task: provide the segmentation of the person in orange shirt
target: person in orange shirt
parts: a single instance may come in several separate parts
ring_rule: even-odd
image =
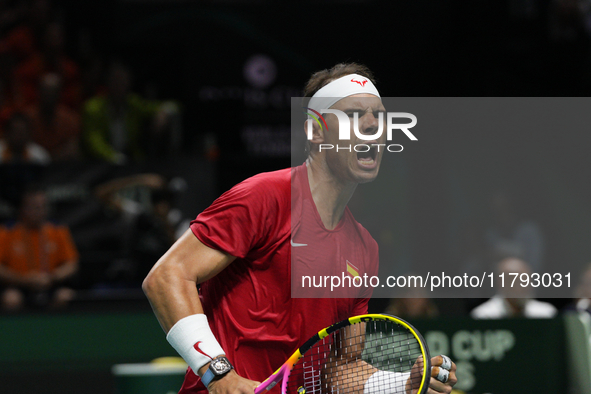
[[[67,227],[54,225],[47,221],[48,206],[46,194],[43,190],[36,188],[25,192],[22,198],[20,210],[20,219],[13,227],[0,231],[0,281],[6,286],[1,295],[0,299],[2,308],[6,310],[17,310],[27,305],[38,307],[46,307],[56,308],[63,307],[75,297],[75,291],[65,286],[65,282],[74,276],[78,269],[78,254],[70,233]]]

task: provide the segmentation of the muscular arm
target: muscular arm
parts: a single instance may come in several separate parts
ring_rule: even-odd
[[[144,281],[142,287],[151,304],[157,318],[164,331],[168,333],[175,323],[186,316],[204,313],[198,294],[197,285],[215,276],[231,263],[235,257],[217,250],[212,249],[204,245],[189,229],[181,237],[159,260],[152,269]],[[233,369],[222,378],[214,381],[209,385],[208,389],[211,394],[240,393],[252,393],[258,383],[238,376]],[[208,363],[199,370],[199,376],[203,375],[209,366]]]
[[[144,281],[142,287],[151,304],[157,318],[164,331],[168,332],[177,321],[189,315],[203,313],[203,309],[198,297],[197,284],[211,278],[219,273],[233,261],[235,257],[206,246],[188,229],[181,237],[159,260],[153,267]]]
[[[363,394],[364,385],[371,375],[379,370],[361,359],[365,344],[365,331],[366,323],[359,324],[345,327],[339,335],[335,336],[335,351],[332,353],[324,366],[323,375],[326,379],[325,383],[337,391],[342,390],[352,394]],[[345,348],[340,348],[340,343],[344,343],[348,346]]]

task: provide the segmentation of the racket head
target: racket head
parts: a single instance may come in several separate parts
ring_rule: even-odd
[[[375,393],[406,393],[407,383],[412,385],[413,393],[422,394],[427,392],[431,374],[430,353],[422,335],[409,323],[395,316],[380,314],[369,314],[352,317],[337,323],[320,331],[297,350],[288,361],[260,386],[271,386],[266,381],[273,380],[275,386],[278,374],[282,380],[281,394],[314,394],[337,393],[360,394],[364,393],[366,383],[372,387]],[[264,391],[257,388],[256,393]]]

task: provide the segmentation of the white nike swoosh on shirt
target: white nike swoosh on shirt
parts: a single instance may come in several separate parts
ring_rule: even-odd
[[[294,243],[292,238],[290,241],[292,247],[296,247],[307,246],[307,244],[298,243]]]

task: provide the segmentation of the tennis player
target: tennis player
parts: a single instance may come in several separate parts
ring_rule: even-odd
[[[190,228],[154,266],[144,281],[143,288],[169,341],[190,366],[180,393],[249,393],[289,357],[298,346],[322,328],[351,316],[367,313],[371,289],[364,289],[353,298],[292,298],[290,289],[292,256],[304,259],[308,250],[323,250],[331,259],[323,262],[342,272],[348,272],[348,261],[358,274],[376,275],[378,267],[378,245],[366,230],[355,221],[347,205],[358,184],[372,181],[377,176],[383,151],[375,149],[361,154],[351,151],[319,150],[319,144],[337,144],[336,125],[335,115],[326,115],[327,130],[314,124],[308,160],[299,167],[260,174],[246,180],[226,192],[192,222]],[[359,112],[359,130],[368,135],[374,134],[378,126],[376,114],[383,109],[372,73],[364,66],[349,62],[313,74],[305,89],[305,96],[312,98],[309,106],[326,105],[326,100],[314,103],[315,98],[338,97],[328,108]],[[429,393],[449,393],[456,381],[455,364],[449,362],[446,384],[431,377]],[[440,375],[443,357],[432,358],[434,376]],[[364,140],[357,143],[372,143]]]

